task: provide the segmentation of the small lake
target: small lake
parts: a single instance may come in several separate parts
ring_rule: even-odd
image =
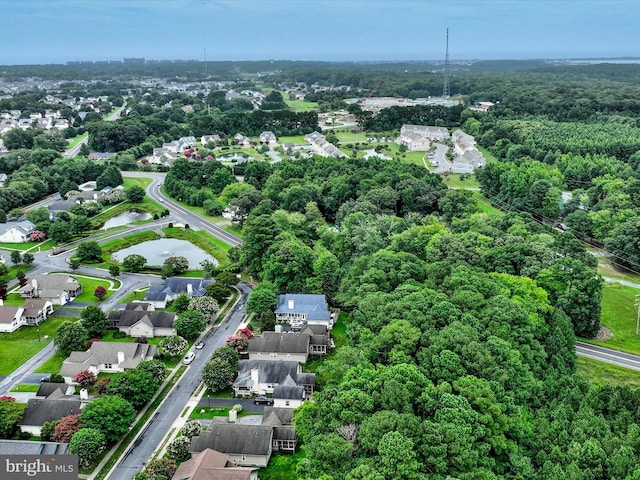
[[[136,222],[147,220],[153,217],[150,213],[143,211],[136,211],[132,210],[127,212],[123,212],[107,220],[102,228],[103,229],[107,229],[119,226],[127,225]]]
[[[118,251],[112,254],[112,258],[120,262],[127,256],[133,254],[137,254],[143,256],[147,261],[147,265],[156,266],[162,266],[165,260],[170,257],[179,256],[187,258],[190,269],[201,269],[200,262],[206,259],[212,260],[217,265],[217,260],[203,250],[187,241],[178,239],[168,238],[164,238],[156,240],[144,242]]]

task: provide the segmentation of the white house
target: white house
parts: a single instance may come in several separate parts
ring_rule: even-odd
[[[0,332],[10,333],[16,330],[22,326],[27,324],[23,316],[24,309],[23,307],[9,306],[4,306],[0,306]]]
[[[23,243],[29,241],[31,232],[35,229],[35,225],[31,222],[27,220],[17,222],[0,223],[0,242],[5,243]]]

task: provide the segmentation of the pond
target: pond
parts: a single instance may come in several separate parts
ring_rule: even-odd
[[[112,258],[120,262],[127,256],[133,254],[137,254],[143,256],[147,261],[147,265],[154,266],[162,266],[165,260],[170,257],[177,256],[181,256],[187,258],[190,269],[200,269],[200,262],[206,259],[211,260],[216,265],[218,264],[217,260],[203,250],[187,241],[170,238],[165,238],[156,240],[144,242],[118,251],[112,254]]]
[[[103,229],[107,229],[119,226],[127,225],[136,222],[147,220],[153,217],[150,213],[143,211],[130,210],[130,211],[121,213],[107,220],[102,228]]]

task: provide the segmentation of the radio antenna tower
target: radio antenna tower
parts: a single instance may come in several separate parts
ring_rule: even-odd
[[[442,93],[443,98],[449,98],[450,96],[449,68],[449,52],[448,41],[449,37],[448,30],[447,26],[446,33],[446,50],[444,66],[443,90],[443,95]]]

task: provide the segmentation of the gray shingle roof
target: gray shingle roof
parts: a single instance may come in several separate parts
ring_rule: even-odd
[[[42,397],[47,397],[59,389],[62,393],[66,393],[69,384],[64,383],[43,382],[41,383],[37,392],[35,396]]]
[[[294,414],[293,409],[288,408],[284,408],[274,407],[265,406],[263,412],[262,425],[281,426],[291,426]]]
[[[4,455],[43,455],[66,454],[68,453],[68,443],[42,442],[22,440],[10,440],[0,439],[0,452]]]
[[[233,385],[246,386],[252,385],[251,378],[251,369],[258,369],[258,377],[260,383],[278,384],[283,382],[287,376],[295,377],[299,368],[299,362],[269,360],[265,361],[257,360],[240,360],[238,364],[238,376]]]
[[[303,386],[298,386],[278,385],[274,387],[273,394],[273,399],[294,400],[303,400],[305,396],[305,391]]]
[[[88,351],[82,352],[76,351],[72,352],[62,366],[60,374],[66,377],[70,377],[79,372],[86,369],[91,365],[109,364],[118,365],[118,352],[123,352],[125,356],[125,362],[119,365],[125,369],[134,368],[147,357],[154,356],[157,352],[157,346],[149,344],[128,343],[122,342],[105,342],[99,341],[93,343]]]
[[[310,335],[295,333],[279,333],[266,331],[260,336],[254,337],[249,344],[247,351],[251,353],[305,353],[309,351]]]
[[[48,398],[44,399],[30,399],[19,425],[32,426],[41,426],[46,422],[58,420],[66,416],[80,413],[81,402],[77,396],[76,398],[56,399],[52,399]]]
[[[8,231],[14,228],[23,234],[28,235],[36,227],[33,223],[27,220],[16,222],[12,222],[0,223],[0,235],[4,235]]]
[[[200,452],[207,448],[213,449],[226,454],[269,455],[271,451],[271,444],[273,436],[273,427],[257,425],[229,424],[220,424],[212,423],[208,430],[192,438],[190,452]]]
[[[141,321],[146,320],[149,324],[156,328],[172,328],[175,320],[175,313],[169,312],[135,310],[109,311],[108,318],[111,325],[117,327],[129,327]]]

